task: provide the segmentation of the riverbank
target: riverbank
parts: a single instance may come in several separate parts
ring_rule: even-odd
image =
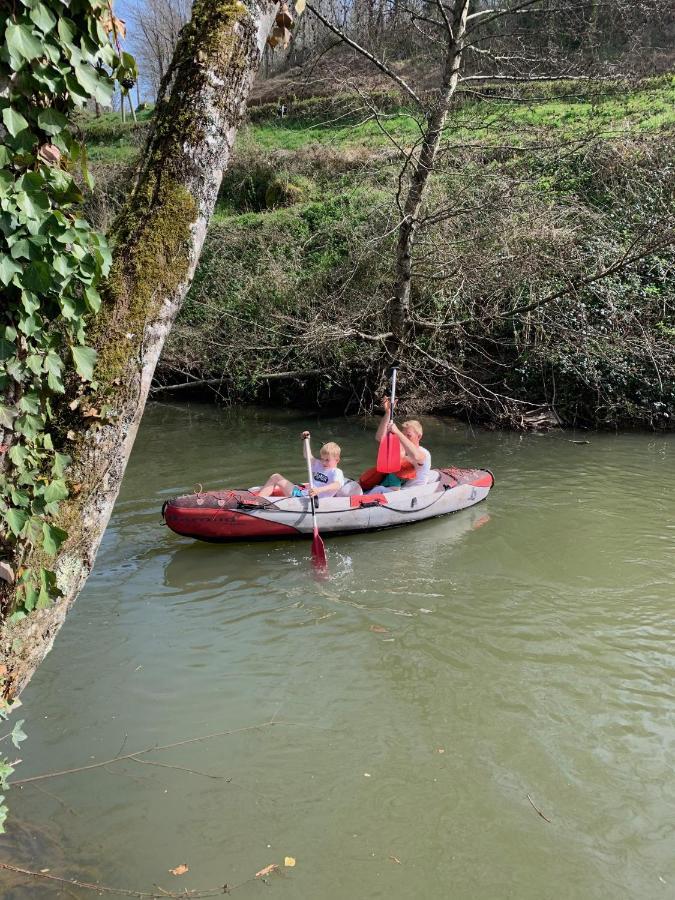
[[[498,92],[479,100],[465,96],[447,128],[454,141],[434,175],[427,213],[443,208],[450,213],[433,224],[420,247],[412,339],[401,365],[402,398],[410,412],[444,411],[490,425],[518,427],[555,423],[606,428],[670,429],[675,419],[674,249],[663,246],[672,225],[675,79],[666,76],[632,88],[561,84],[540,85],[527,103],[514,103]],[[297,101],[279,121],[275,105],[254,107],[237,140],[235,159],[225,178],[193,287],[166,346],[157,373],[158,383],[192,385],[231,402],[270,401],[351,411],[370,408],[383,383],[386,361],[383,342],[375,338],[387,330],[385,310],[393,276],[398,147],[411,146],[418,128],[392,95],[377,95],[377,118],[360,98],[346,95]],[[109,117],[86,127],[100,188],[90,207],[101,222],[109,221],[147,124],[124,125]],[[626,265],[622,261],[651,243],[655,247]],[[608,275],[586,285],[583,281],[608,271]]]

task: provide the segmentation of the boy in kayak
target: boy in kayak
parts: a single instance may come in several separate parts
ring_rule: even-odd
[[[431,466],[431,453],[420,445],[423,434],[422,424],[416,420],[409,420],[403,423],[400,429],[394,422],[390,421],[390,398],[384,398],[384,404],[385,412],[375,436],[375,440],[379,443],[387,432],[397,435],[401,446],[401,473],[412,465],[413,478],[402,478],[395,474],[385,475],[379,484],[370,489],[367,493],[378,493],[394,491],[415,486],[427,484]]]
[[[312,485],[298,485],[278,473],[271,475],[257,494],[263,497],[270,497],[278,487],[284,497],[322,496],[331,497],[335,495],[345,483],[345,478],[342,471],[338,466],[340,459],[341,449],[335,442],[330,442],[323,445],[320,450],[318,459],[312,456],[309,449],[312,474]],[[306,430],[301,436],[303,442],[311,436]],[[303,446],[303,453],[309,445]]]

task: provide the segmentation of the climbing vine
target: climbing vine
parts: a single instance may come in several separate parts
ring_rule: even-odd
[[[82,195],[79,183],[91,186],[85,151],[72,124],[73,112],[89,103],[109,104],[116,80],[128,88],[136,74],[133,58],[119,49],[118,33],[124,24],[114,17],[110,0],[0,0],[0,333],[0,577],[17,588],[11,608],[3,603],[2,616],[15,620],[51,604],[58,595],[57,579],[50,563],[68,534],[58,520],[60,504],[70,495],[67,472],[70,461],[57,420],[59,396],[93,382],[96,353],[87,343],[87,320],[100,310],[99,281],[108,273],[112,259],[104,236],[92,230],[80,214]]]

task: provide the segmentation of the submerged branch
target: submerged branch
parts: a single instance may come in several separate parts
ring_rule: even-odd
[[[218,737],[228,736],[255,730],[274,725],[294,725],[299,723],[271,721],[226,731],[216,732],[194,738],[190,738],[164,745],[155,745],[102,761],[68,769],[45,773],[22,779],[13,780],[8,783],[12,786],[21,785],[50,778],[63,776],[89,770],[105,767],[117,762],[128,760],[141,761],[137,758],[152,752],[158,752],[190,744],[209,740]],[[224,778],[227,776],[220,776],[208,775],[212,778]]]
[[[254,880],[255,876],[235,885],[222,884],[216,887],[200,890],[184,890],[180,892],[168,891],[155,884],[156,891],[152,892],[119,888],[115,888],[98,883],[85,882],[72,878],[67,878],[44,872],[31,870],[8,863],[0,862],[0,868],[9,871],[35,878],[40,878],[59,883],[64,886],[68,885],[93,891],[99,894],[110,894],[138,898],[142,900],[159,900],[164,897],[168,897],[176,899],[189,897],[198,900],[219,896],[226,894]]]

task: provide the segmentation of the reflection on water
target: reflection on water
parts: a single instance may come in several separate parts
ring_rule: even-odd
[[[675,524],[668,485],[673,484],[673,438],[592,435],[588,446],[569,443],[573,435],[527,436],[474,432],[447,420],[426,421],[426,442],[438,464],[490,466],[498,479],[488,502],[446,518],[378,533],[327,539],[331,578],[319,583],[311,577],[310,541],[208,546],[175,536],[160,524],[162,500],[203,482],[205,488],[248,485],[275,469],[300,478],[304,469],[296,434],[308,424],[318,442],[337,439],[344,449],[343,469],[354,476],[372,460],[374,425],[338,419],[309,423],[298,412],[150,406],[94,573],[47,659],[24,695],[27,740],[16,778],[128,758],[11,790],[12,819],[0,860],[127,889],[187,890],[239,883],[241,897],[272,889],[280,898],[417,897],[461,900],[670,897],[675,883],[672,837],[675,822],[672,583]],[[3,898],[91,896],[76,888],[31,882],[0,872]],[[298,865],[261,883],[251,876],[289,855]],[[133,760],[129,752],[173,744]],[[190,872],[177,878],[168,871],[185,861]]]

